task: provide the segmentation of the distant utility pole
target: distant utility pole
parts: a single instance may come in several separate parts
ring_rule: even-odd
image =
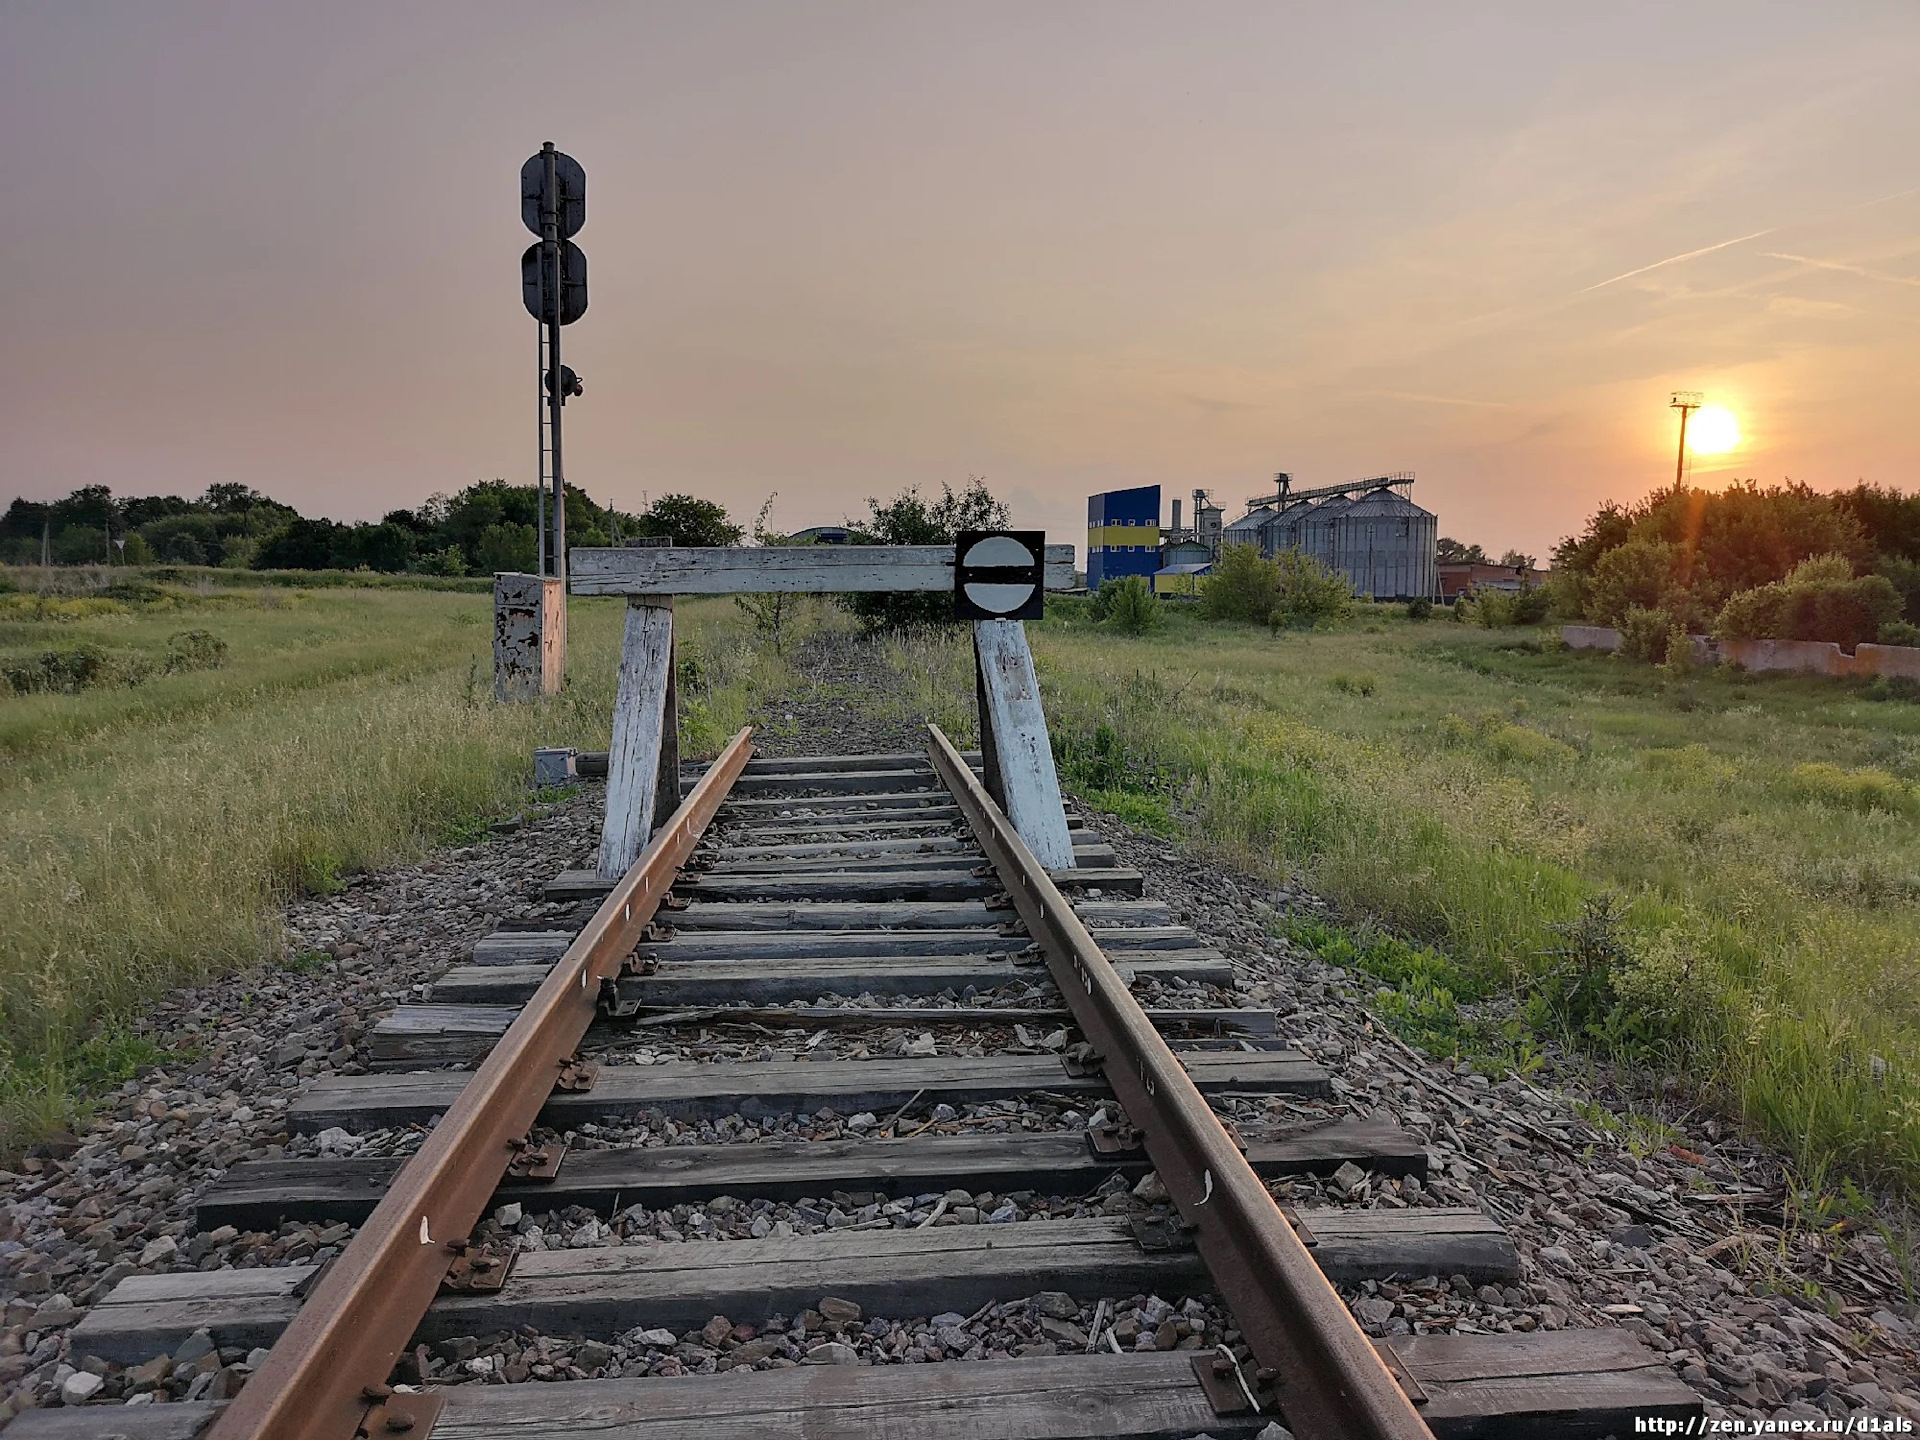
[[[1688,419],[1691,412],[1700,408],[1703,401],[1702,392],[1676,391],[1671,394],[1670,407],[1680,412],[1678,451],[1676,466],[1676,490],[1683,484],[1686,458],[1686,438]]]

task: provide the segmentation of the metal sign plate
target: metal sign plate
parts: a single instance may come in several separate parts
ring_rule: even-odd
[[[587,263],[583,252],[569,240],[561,244],[561,280],[562,304],[559,323],[567,326],[580,318],[587,310]],[[524,252],[522,258],[523,303],[530,314],[544,323],[552,319],[546,295],[547,267],[542,264],[542,243],[535,243]]]
[[[558,207],[559,237],[565,239],[579,233],[585,222],[585,176],[583,167],[572,157],[562,152],[555,152],[555,169],[559,192]],[[536,153],[523,166],[521,173],[522,219],[528,229],[536,235],[543,235],[543,211],[545,207],[546,171],[544,153]]]
[[[1044,612],[1044,571],[1045,535],[1043,531],[965,531],[956,538],[954,590],[956,619],[968,620],[995,619],[1040,619]]]

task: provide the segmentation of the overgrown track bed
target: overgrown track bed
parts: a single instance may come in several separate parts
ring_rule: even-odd
[[[623,1437],[792,1432],[802,1423],[845,1435],[895,1434],[907,1416],[933,1435],[1252,1435],[1291,1407],[1294,1424],[1353,1381],[1302,1366],[1272,1376],[1215,1292],[1251,1255],[1193,1246],[1194,1195],[1176,1210],[1148,1152],[1173,1121],[1118,1101],[1107,1076],[1124,1056],[1088,1054],[1082,995],[1059,990],[1056,936],[1033,929],[962,816],[971,776],[952,795],[920,756],[752,762],[621,973],[608,976],[581,1053],[599,1072],[536,1099],[531,1144],[565,1147],[551,1176],[502,1176],[471,1239],[515,1257],[499,1288],[441,1296],[424,1308],[395,1378],[442,1403],[432,1434],[503,1435],[614,1417]],[[1337,1098],[1337,1074],[1282,1041],[1232,961],[1150,899],[1097,834],[1075,822],[1076,870],[1033,881],[1087,924],[1121,1012],[1172,1047],[1164,1084],[1189,1086],[1213,1143],[1235,1149],[1212,1116],[1232,1121],[1258,1203],[1285,1235],[1408,1424],[1379,1434],[1607,1434],[1640,1416],[1698,1414],[1700,1401],[1624,1331],[1473,1333],[1441,1303],[1423,1333],[1369,1344],[1327,1285],[1395,1284],[1439,1299],[1484,1287],[1521,1301],[1519,1256],[1501,1224],[1422,1185],[1430,1157],[1422,1140]],[[197,1271],[127,1276],[71,1329],[70,1354],[101,1377],[97,1400],[184,1400],[117,1410],[114,1430],[132,1436],[190,1434],[255,1370],[314,1293],[320,1257],[235,1250],[240,1234],[291,1229],[337,1250],[429,1157],[406,1161],[461,1102],[471,1071],[394,1067],[478,1063],[580,945],[574,927],[603,884],[563,871],[534,913],[494,933],[365,1038],[369,1073],[321,1077],[289,1108],[286,1156],[236,1164],[197,1197]],[[92,1433],[99,1405],[39,1412],[15,1423],[22,1436]],[[1293,1230],[1258,1186],[1286,1187]]]

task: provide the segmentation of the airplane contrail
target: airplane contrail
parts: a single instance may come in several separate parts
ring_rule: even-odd
[[[1678,263],[1773,233],[1777,227],[1770,228],[1673,256],[1628,271],[1584,288],[1576,293],[1584,294],[1668,265]]]
[[[1873,270],[1849,263],[1778,252],[1763,252],[1765,257],[1806,265],[1811,267],[1848,273],[1878,281],[1916,287],[1920,287],[1920,278],[1899,276]]]

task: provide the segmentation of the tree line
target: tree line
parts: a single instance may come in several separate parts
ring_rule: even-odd
[[[1920,498],[1871,484],[1825,495],[1795,482],[1765,488],[1748,479],[1716,493],[1680,485],[1660,490],[1634,505],[1607,504],[1555,549],[1551,587],[1561,616],[1621,628],[1631,652],[1661,660],[1672,636],[1707,632],[1724,639],[1829,640],[1850,648],[1865,641],[1920,644]]]
[[[16,497],[0,519],[0,562],[23,565],[176,564],[244,569],[355,570],[463,575],[536,569],[539,510],[535,487],[495,479],[475,483],[451,496],[435,495],[416,508],[391,510],[377,522],[341,522],[305,515],[243,484],[218,482],[195,500],[176,496],[116,496],[105,486],[81,487],[59,501],[35,502]],[[641,536],[670,536],[681,545],[737,544],[743,532],[717,503],[682,494],[665,494],[637,515],[597,503],[584,491],[566,486],[567,544],[598,547]]]

